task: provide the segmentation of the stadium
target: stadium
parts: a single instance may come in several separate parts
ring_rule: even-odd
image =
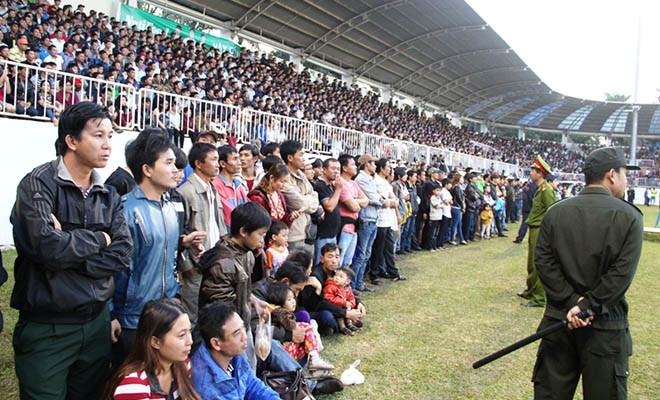
[[[369,308],[364,330],[352,337],[335,334],[323,338],[325,359],[336,365],[336,378],[358,358],[365,382],[328,395],[321,391],[320,398],[462,399],[467,398],[527,399],[533,397],[532,373],[538,345],[534,344],[480,370],[471,370],[471,362],[535,332],[543,309],[520,307],[515,291],[525,284],[527,248],[515,234],[524,223],[523,185],[539,166],[537,156],[549,165],[559,201],[576,197],[585,184],[584,165],[592,151],[607,145],[622,147],[627,163],[640,168],[628,174],[625,198],[644,212],[644,241],[636,276],[627,296],[631,304],[630,323],[635,345],[628,382],[630,398],[651,399],[659,396],[653,375],[659,345],[653,334],[660,324],[653,307],[660,300],[654,264],[660,252],[657,242],[660,136],[660,105],[616,100],[601,101],[574,97],[554,91],[465,0],[376,0],[342,1],[202,0],[52,1],[4,0],[0,2],[0,119],[5,132],[0,148],[8,188],[14,188],[35,167],[53,159],[61,114],[76,103],[89,102],[108,107],[114,134],[108,163],[97,171],[104,180],[128,164],[125,149],[144,129],[161,129],[187,155],[201,136],[212,134],[218,146],[233,146],[235,152],[253,148],[261,166],[268,143],[299,142],[307,164],[320,163],[315,183],[329,164],[347,154],[361,169],[373,159],[379,171],[392,169],[391,184],[399,183],[397,216],[405,216],[393,232],[378,236],[374,247],[396,242],[392,257],[400,273],[385,272],[374,293],[362,292],[361,298]],[[401,176],[423,176],[440,186],[474,178],[483,197],[484,187],[492,187],[494,208],[498,192],[500,204],[492,224],[495,241],[476,228],[477,242],[463,239],[466,211],[456,207],[463,228],[450,225],[425,230],[411,223],[415,216],[407,187],[420,193]],[[0,390],[7,399],[20,398],[11,338],[20,313],[9,305],[15,281],[16,237],[9,219],[17,200],[12,189],[0,201],[0,241],[3,263],[11,277],[0,289],[0,308],[5,317],[0,368]],[[406,253],[404,235],[421,250]],[[254,188],[246,185],[244,197]]]

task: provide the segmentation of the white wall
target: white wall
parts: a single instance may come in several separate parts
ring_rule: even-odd
[[[16,119],[0,118],[0,157],[3,175],[3,189],[0,195],[0,245],[13,244],[12,230],[9,218],[16,196],[17,185],[24,176],[37,166],[55,158],[54,142],[57,137],[57,128],[49,123]],[[137,136],[137,132],[125,132],[113,136],[113,150],[107,167],[99,171],[104,179],[120,165],[124,165],[124,148],[126,143]]]

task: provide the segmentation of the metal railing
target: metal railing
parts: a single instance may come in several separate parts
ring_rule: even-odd
[[[10,61],[1,61],[0,66],[0,114],[26,116],[42,120],[49,120],[55,122],[64,108],[81,101],[91,101],[108,106],[113,117],[115,128],[126,129],[132,129],[134,125],[134,109],[137,99],[136,89],[132,86],[83,76],[64,72],[49,68],[43,68]]]
[[[3,60],[0,66],[4,70],[0,76],[4,81],[4,86],[0,86],[0,115],[22,115],[45,120],[55,120],[64,107],[80,101],[90,101],[109,106],[113,117],[115,128],[140,130],[150,127],[159,127],[167,130],[176,142],[182,143],[185,137],[193,139],[195,133],[211,130],[226,134],[230,143],[253,143],[259,145],[272,141],[281,142],[286,139],[299,140],[307,152],[321,155],[337,157],[340,153],[358,154],[369,153],[376,157],[384,157],[409,163],[424,162],[428,164],[442,160],[448,165],[479,170],[492,170],[510,175],[520,172],[518,166],[421,144],[334,126],[322,123],[224,104],[217,101],[203,100],[151,89],[136,89],[132,86]]]

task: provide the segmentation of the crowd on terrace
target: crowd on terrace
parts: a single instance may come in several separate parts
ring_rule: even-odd
[[[61,71],[131,85],[137,89],[145,88],[242,107],[414,142],[514,164],[529,165],[538,153],[553,165],[562,166],[565,172],[577,172],[583,156],[555,142],[527,140],[479,133],[467,128],[456,127],[440,115],[428,115],[417,108],[392,102],[381,102],[378,94],[373,92],[364,93],[357,87],[320,74],[315,79],[307,68],[300,71],[293,63],[279,61],[273,56],[244,48],[236,57],[182,36],[179,29],[166,35],[150,29],[141,30],[95,10],[87,10],[84,4],[60,6],[61,0],[49,5],[47,1],[1,0],[0,8],[0,58],[31,65],[48,67]],[[77,95],[56,97],[57,93],[65,90],[61,82],[50,82],[50,88],[46,90],[38,79],[27,83],[27,88],[8,88],[1,90],[3,111],[14,112],[9,104],[12,96],[22,95],[32,107],[15,107],[18,113],[56,117],[64,104],[88,99],[83,98],[86,91],[74,86]],[[4,86],[19,85],[11,70]],[[124,115],[119,108],[116,112],[118,122],[130,120],[134,116]],[[40,105],[50,97],[56,102],[52,107]],[[116,98],[103,99],[114,106]],[[136,112],[136,106],[127,112]]]

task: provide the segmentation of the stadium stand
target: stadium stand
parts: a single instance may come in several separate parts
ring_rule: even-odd
[[[519,167],[527,167],[538,154],[565,173],[577,173],[586,151],[574,151],[554,141],[528,140],[477,132],[470,127],[456,127],[441,115],[428,115],[415,107],[401,106],[395,101],[381,102],[376,92],[363,93],[358,87],[324,75],[314,78],[306,68],[299,72],[294,64],[276,60],[275,56],[244,49],[235,57],[173,32],[169,35],[155,33],[151,28],[142,30],[104,14],[66,6],[60,9],[43,2],[30,3],[31,10],[20,1],[9,1],[0,21],[1,42],[0,63],[4,63],[4,86],[0,90],[1,114],[14,114],[55,121],[59,109],[76,101],[89,100],[107,104],[113,113],[117,129],[143,128],[147,126],[163,126],[180,145],[183,137],[193,137],[197,132],[213,129],[231,141],[263,143],[291,138],[300,140],[310,152],[337,156],[341,152],[366,152],[404,161],[433,163],[442,160],[449,165],[520,174]],[[43,79],[49,82],[50,90],[44,90]],[[648,158],[642,148],[640,158]]]

